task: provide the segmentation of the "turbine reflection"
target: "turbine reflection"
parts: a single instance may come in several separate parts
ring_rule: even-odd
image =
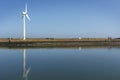
[[[28,80],[28,75],[31,69],[29,67],[27,70],[26,59],[26,49],[23,49],[23,80]]]
[[[83,49],[80,47],[77,49],[81,51]]]

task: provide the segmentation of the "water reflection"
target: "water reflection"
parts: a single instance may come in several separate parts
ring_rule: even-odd
[[[23,80],[28,80],[28,75],[31,69],[29,68],[27,68],[26,59],[26,49],[23,49]]]
[[[77,49],[81,51],[83,49],[80,47]]]
[[[0,52],[0,80],[120,80],[120,75],[119,77],[120,71],[120,48],[113,47],[109,49],[108,47],[103,48],[103,47],[97,48],[99,47],[91,48],[86,48],[80,47],[78,48],[47,48],[29,49],[29,51],[27,47],[27,49],[1,49]],[[31,70],[30,68],[31,66]]]

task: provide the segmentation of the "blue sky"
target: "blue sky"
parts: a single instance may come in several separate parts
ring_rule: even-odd
[[[24,9],[26,1],[28,4],[28,13],[31,19],[31,22],[27,21],[27,37],[44,37],[42,38],[51,37],[60,37],[58,38],[65,37],[76,37],[109,37],[107,36],[114,37],[120,37],[120,0],[1,0],[0,3],[0,13],[1,11],[0,18],[0,37],[5,37],[3,38],[9,37],[13,37],[22,38],[22,12]]]

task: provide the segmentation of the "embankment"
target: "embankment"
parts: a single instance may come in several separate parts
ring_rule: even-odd
[[[75,38],[27,38],[26,40],[11,38],[13,39],[7,38],[0,38],[0,47],[72,47],[87,46],[120,46],[120,41],[119,39],[115,39],[99,38],[81,38],[83,39]]]

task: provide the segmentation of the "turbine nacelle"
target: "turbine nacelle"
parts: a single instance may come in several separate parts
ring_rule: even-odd
[[[26,12],[22,12],[23,15],[26,15],[28,13]]]
[[[30,17],[29,16],[26,12],[22,12],[23,16],[24,17],[26,17],[30,22]]]

